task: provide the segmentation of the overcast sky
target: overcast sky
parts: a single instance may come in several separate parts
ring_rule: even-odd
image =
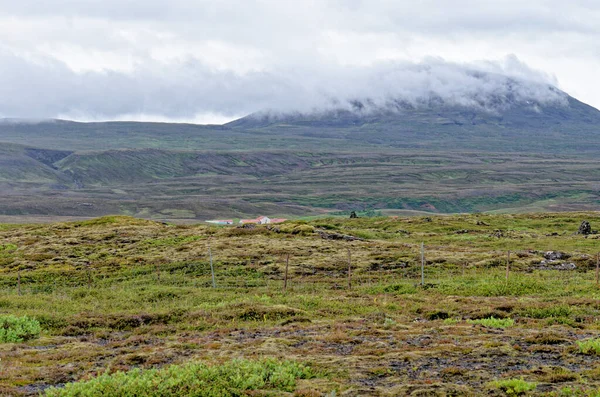
[[[400,96],[411,99],[430,92],[461,101],[477,92],[492,93],[505,88],[506,79],[476,80],[467,71],[482,70],[534,82],[551,84],[596,107],[600,107],[600,3],[596,0],[451,0],[168,0],[0,0],[0,116],[44,118],[57,117],[84,120],[123,119],[222,122],[262,109],[310,109],[334,101],[360,97],[385,98]],[[534,84],[520,93],[540,100],[551,99]]]

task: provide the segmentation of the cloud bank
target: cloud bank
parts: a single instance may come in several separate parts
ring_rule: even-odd
[[[0,114],[9,117],[40,118],[60,117],[78,119],[106,119],[143,118],[153,120],[193,120],[202,115],[221,115],[232,118],[259,111],[288,112],[307,112],[339,108],[356,109],[352,104],[361,101],[362,111],[399,105],[423,106],[439,100],[446,104],[468,106],[497,111],[515,102],[544,104],[565,102],[564,94],[551,86],[556,83],[551,77],[532,70],[512,55],[496,63],[491,61],[463,64],[451,63],[439,58],[430,58],[417,63],[386,61],[367,66],[343,66],[313,69],[280,69],[239,73],[213,69],[192,60],[166,64],[149,61],[129,71],[91,71],[76,73],[61,62],[48,58],[23,59],[6,52],[0,52],[0,86],[7,87],[0,99]]]
[[[267,108],[277,111],[308,111],[348,105],[357,100],[368,107],[393,106],[395,101],[418,106],[435,100],[494,110],[514,100],[544,103],[565,100],[559,93],[548,88],[551,84],[584,101],[600,108],[600,86],[595,77],[600,66],[600,4],[591,0],[546,0],[489,2],[476,0],[455,0],[451,2],[392,0],[77,0],[18,1],[0,0],[0,116],[35,118],[62,117],[83,120],[110,119],[139,119],[169,121],[223,121]]]

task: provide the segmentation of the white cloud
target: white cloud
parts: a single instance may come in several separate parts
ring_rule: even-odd
[[[77,114],[92,118],[110,119],[130,116],[179,120],[198,120],[197,114],[216,114],[222,120],[266,107],[307,109],[328,103],[328,98],[367,96],[380,101],[395,95],[417,98],[430,88],[461,101],[473,96],[471,81],[460,66],[509,75],[527,80],[550,82],[600,108],[600,85],[595,77],[600,61],[600,5],[590,0],[576,0],[566,3],[553,0],[491,2],[476,0],[435,1],[363,0],[170,0],[81,0],[15,1],[0,0],[0,79],[5,97],[0,99],[0,114],[25,117],[52,117]],[[432,80],[413,69],[436,64],[435,56],[447,60],[437,64]],[[503,87],[496,78],[478,88],[489,94]],[[526,95],[542,95],[546,92],[530,92]],[[502,60],[490,63],[481,59]],[[518,58],[504,57],[514,53]]]

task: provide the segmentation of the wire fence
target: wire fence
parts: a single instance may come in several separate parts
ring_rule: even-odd
[[[16,295],[51,293],[71,288],[109,288],[119,284],[138,285],[143,283],[170,286],[223,289],[276,289],[286,292],[296,290],[307,291],[325,288],[336,290],[407,283],[416,287],[429,288],[444,280],[455,278],[470,280],[476,277],[493,276],[494,282],[510,284],[512,277],[535,277],[535,271],[553,271],[554,276],[566,282],[571,278],[568,274],[579,273],[579,277],[600,286],[600,255],[584,255],[579,260],[578,265],[564,260],[550,260],[551,266],[533,266],[528,262],[524,263],[520,258],[529,256],[532,251],[498,251],[469,253],[461,252],[461,259],[450,262],[428,261],[426,244],[420,244],[413,248],[415,254],[411,261],[402,260],[364,263],[356,259],[354,253],[360,253],[357,247],[346,247],[332,253],[334,265],[329,267],[317,266],[308,262],[305,257],[296,257],[287,252],[276,255],[268,254],[262,255],[260,263],[250,264],[231,263],[226,260],[220,260],[218,254],[209,244],[206,258],[175,263],[165,262],[145,263],[113,271],[100,263],[86,262],[63,270],[21,269],[0,274],[0,291]],[[481,256],[486,256],[486,265],[481,265]],[[435,247],[438,257],[443,247]]]

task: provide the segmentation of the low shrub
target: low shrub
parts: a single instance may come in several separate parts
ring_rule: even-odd
[[[475,324],[479,324],[487,327],[498,328],[505,328],[510,327],[514,325],[514,320],[510,318],[505,318],[501,319],[499,318],[491,317],[487,318],[472,320],[467,320],[468,323]]]
[[[173,365],[160,369],[141,370],[137,369],[127,372],[118,372],[111,374],[104,374],[91,380],[67,384],[64,388],[49,388],[45,393],[46,397],[97,396],[135,396],[162,397],[177,396],[220,397],[241,396],[252,390],[267,390],[283,392],[294,392],[297,379],[307,379],[315,377],[310,368],[302,364],[290,361],[281,362],[271,359],[259,361],[243,360],[234,360],[221,365],[210,366],[200,363],[191,363],[180,365]]]
[[[0,342],[5,343],[18,343],[33,339],[38,337],[41,331],[40,323],[37,320],[26,317],[28,316],[19,317],[12,315],[2,315],[0,318]]]
[[[501,380],[495,381],[490,383],[490,386],[502,390],[508,396],[518,396],[525,395],[527,392],[535,390],[537,386],[537,384],[533,382],[528,382],[522,379],[512,378],[514,379]]]
[[[576,343],[579,348],[579,351],[584,354],[587,354],[600,355],[600,338],[596,338],[598,339],[589,339],[581,341],[577,341]]]
[[[531,307],[524,309],[521,313],[523,316],[538,319],[552,318],[565,317],[569,317],[572,312],[571,308],[565,305],[559,305],[561,306],[537,307]]]

